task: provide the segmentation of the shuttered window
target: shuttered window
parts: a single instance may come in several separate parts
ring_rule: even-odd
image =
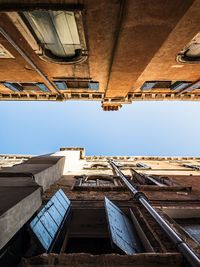
[[[84,34],[83,24],[82,19],[82,15],[81,11],[51,10],[41,10],[37,9],[19,13],[27,27],[30,33],[38,44],[40,48],[37,53],[38,55],[46,60],[52,61],[56,63],[72,63],[81,62],[87,58],[86,44]]]
[[[198,33],[182,50],[178,53],[177,57],[177,61],[181,63],[199,63],[200,61],[200,33]]]
[[[112,202],[107,198],[105,198],[105,206],[108,224],[110,236],[112,243],[127,255],[132,255],[136,253],[140,253],[144,251],[142,244],[134,227],[134,226],[128,217]]]
[[[29,92],[50,92],[50,91],[47,86],[43,83],[27,83],[21,82],[23,83],[7,82],[3,82],[2,84],[7,88],[13,91],[14,92],[24,92],[22,91]]]
[[[67,216],[69,216],[71,207],[69,199],[66,196],[62,190],[60,190],[56,192],[56,193],[47,203],[32,221],[30,224],[30,228],[33,233],[36,237],[45,251],[48,252],[52,250],[56,237],[57,234]]]

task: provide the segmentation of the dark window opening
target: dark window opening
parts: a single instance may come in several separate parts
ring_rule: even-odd
[[[124,100],[124,98],[122,97],[115,97],[117,98],[113,98],[112,97],[111,102],[123,102]]]
[[[109,254],[114,253],[113,249],[111,246],[110,239],[108,238],[69,238],[65,252],[66,253],[89,253],[95,255],[105,254]]]
[[[142,96],[142,94],[134,94],[134,97],[138,97],[138,98]]]
[[[128,95],[128,99],[132,99],[133,95],[134,94],[129,93]]]
[[[89,253],[94,255],[103,254],[108,254],[113,253],[117,251],[112,247],[110,238],[108,228],[105,211],[103,207],[101,208],[94,208],[90,209],[86,208],[78,208],[72,209],[72,215],[68,233],[68,238],[64,252],[67,253]]]
[[[139,252],[144,252],[144,250],[139,237],[136,230],[133,222],[132,222],[129,210],[123,211],[112,202],[106,198],[105,202],[105,206],[100,208],[91,208],[93,209],[83,208],[73,209],[71,222],[69,230],[68,239],[65,251],[67,253],[82,253],[80,252],[88,253],[96,255],[101,254],[105,254],[116,253],[124,255],[125,254],[132,255]]]
[[[101,99],[102,97],[102,95],[92,95],[93,98]]]
[[[85,98],[88,99],[89,98],[89,94],[81,94],[81,98]]]
[[[78,94],[71,94],[71,98],[80,98],[80,95]]]

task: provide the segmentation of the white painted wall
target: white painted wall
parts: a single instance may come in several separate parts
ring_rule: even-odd
[[[83,169],[83,165],[87,162],[86,161],[85,159],[80,159],[80,150],[65,150],[63,151],[59,151],[52,154],[50,155],[53,156],[63,156],[65,157],[65,161],[63,175],[69,174],[71,173],[76,174],[80,174],[82,169]]]

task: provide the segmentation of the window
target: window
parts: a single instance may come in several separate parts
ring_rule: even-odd
[[[119,162],[117,162],[115,163],[118,168],[120,168],[124,166],[124,164]]]
[[[96,163],[97,164],[92,164],[91,167],[93,169],[108,169],[108,164],[104,164]]]
[[[1,43],[0,45],[0,59],[7,58],[14,58],[14,57]]]
[[[175,91],[179,91],[184,89],[191,85],[192,83],[193,82],[181,81],[177,81],[173,83],[170,88]]]
[[[127,163],[129,164],[125,163],[121,163],[117,162],[119,163],[114,163],[122,170],[124,170],[132,168],[141,169],[150,169],[152,168],[148,165],[141,162],[139,162],[135,164]]]
[[[87,57],[86,45],[85,41],[84,34],[81,11],[66,11],[62,10],[58,11],[50,10],[33,10],[31,11],[27,11],[20,13],[20,16],[39,45],[38,53],[40,53],[40,57],[46,60],[49,60],[58,63],[73,63],[80,62],[84,61]]]
[[[69,237],[66,248],[65,253],[90,253],[95,255],[106,254],[110,254],[115,253],[123,255],[133,255],[140,252],[145,252],[139,235],[134,224],[131,219],[130,213],[127,214],[107,198],[105,198],[104,205],[99,208],[95,207],[91,208],[84,207],[76,209],[75,207],[73,210],[73,214],[69,233]]]
[[[7,88],[15,92],[19,92],[24,90],[23,89],[21,85],[17,83],[5,82],[2,84]]]
[[[141,162],[137,163],[136,162],[136,167],[143,169],[151,169],[151,167],[146,164],[145,164]]]
[[[115,189],[124,187],[123,186],[123,185],[119,178],[108,175],[85,175],[81,176],[76,176],[76,181],[73,189],[84,190],[90,189],[88,190],[94,189],[96,190],[97,188],[102,189],[110,189],[115,188]]]
[[[200,243],[200,222],[199,211],[196,207],[192,208],[192,207],[188,209],[188,207],[181,207],[181,209],[178,205],[175,209],[170,207],[166,207],[163,212],[162,210],[162,216],[166,218],[164,219],[175,228],[176,232],[182,236],[183,240],[186,240],[191,246],[194,250],[198,250],[195,252],[199,253]]]
[[[109,199],[105,198],[105,205],[107,217],[109,228],[109,232],[111,233],[112,243],[125,253],[129,255],[134,255],[132,254],[144,252],[144,249],[136,231],[136,230],[128,217],[112,202]]]
[[[146,184],[151,185],[156,185],[161,187],[165,186],[169,186],[178,185],[176,184],[171,180],[167,177],[157,176],[150,175],[152,176],[147,175],[146,174],[145,179]]]
[[[186,89],[181,90],[180,94],[181,93],[190,92],[196,90],[196,89],[200,89],[200,81],[198,81],[194,83],[185,88]]]
[[[123,166],[119,168],[122,170],[126,170],[132,168],[137,168],[136,164],[132,164],[128,163],[129,164],[125,163],[127,164],[123,164]]]
[[[170,177],[170,178],[166,176],[153,175],[149,175],[141,173],[136,172],[134,169],[131,169],[132,175],[132,180],[131,178],[132,183],[139,187],[141,189],[145,189],[149,190],[156,189],[167,191],[176,191],[181,193],[182,191],[186,193],[187,195],[192,189],[192,187],[180,184]]]
[[[56,81],[54,82],[58,89],[61,90],[67,90],[68,88],[67,83],[63,81]]]
[[[59,228],[63,226],[64,220],[65,222],[67,218],[69,219],[71,211],[71,203],[62,190],[60,190],[56,192],[56,193],[47,203],[37,215],[31,222],[30,224],[30,228],[33,233],[34,237],[38,238],[40,244],[40,248],[41,248],[47,252],[51,252],[53,250],[53,246],[55,246],[55,239],[58,237],[60,230]]]
[[[107,198],[105,198],[104,206],[105,212],[94,208],[91,215],[91,208],[86,210],[73,210],[73,216],[71,217],[72,204],[71,203],[62,190],[59,190],[47,203],[30,223],[30,229],[34,237],[36,247],[35,251],[51,253],[50,252],[58,253],[62,250],[66,253],[78,253],[82,252],[94,254],[104,254],[117,252],[121,254],[132,255],[138,253],[145,252],[142,243],[144,241],[146,247],[146,235],[140,227],[140,234],[137,233],[135,224],[139,225],[133,210],[132,209],[130,218],[117,206]],[[70,227],[69,231],[65,230]]]
[[[135,184],[148,185],[156,185],[161,187],[166,186],[172,185],[172,181],[171,181],[166,177],[162,177],[150,175],[145,174],[136,172],[135,170],[131,169],[131,170],[133,177],[133,182],[137,183]]]
[[[186,218],[184,219],[176,219],[176,221],[188,235],[200,245],[200,219],[198,218]]]
[[[192,164],[183,164],[184,167],[191,168],[194,170],[200,170],[200,165]]]
[[[23,91],[30,92],[50,92],[50,91],[47,86],[43,83],[20,83],[6,82],[1,83],[6,87],[14,92],[19,92]]]
[[[114,264],[118,266],[155,266],[159,266],[159,263],[167,263],[163,266],[179,266],[182,261],[176,250],[174,245],[169,239],[165,233],[146,210],[132,203],[128,203],[123,201],[116,203],[107,198],[96,203],[89,201],[70,201],[65,195],[62,190],[58,190],[55,194],[42,208],[34,218],[23,227],[22,231],[23,235],[23,240],[19,234],[12,245],[6,248],[1,258],[2,266],[7,266],[8,259],[13,258],[19,260],[16,264],[9,265],[16,266],[20,260],[21,256],[23,257],[23,263],[28,266],[41,266],[51,264],[58,266],[69,264],[88,266],[110,266]],[[88,254],[77,255],[75,253],[86,253]],[[131,254],[131,257],[126,256]]]
[[[171,84],[171,81],[147,81],[142,85],[141,89],[142,91],[147,90],[155,89],[166,88],[170,88]]]
[[[199,63],[200,59],[200,33],[199,33],[183,48],[177,56],[177,61],[180,63]]]
[[[75,80],[58,81],[54,81],[55,84],[59,90],[72,90],[76,89],[85,90],[98,90],[99,88],[99,82],[93,81],[75,79]]]
[[[92,90],[98,90],[99,88],[99,83],[94,81],[90,81],[88,84],[88,88]]]

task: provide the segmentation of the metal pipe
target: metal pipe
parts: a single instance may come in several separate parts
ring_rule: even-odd
[[[37,66],[27,54],[20,48],[8,33],[1,27],[0,28],[0,32],[4,37],[19,53],[26,61],[29,65],[31,65],[36,72],[43,78],[48,85],[60,95],[62,94],[59,91],[53,84],[44,74]]]
[[[108,160],[111,166],[115,172],[122,180],[128,188],[133,194],[135,199],[142,204],[142,205],[152,216],[165,232],[175,244],[178,250],[189,263],[192,267],[200,267],[200,259],[192,250],[182,239],[171,227],[159,214],[151,205],[148,200],[144,193],[140,192],[130,183],[126,177],[112,160]]]

